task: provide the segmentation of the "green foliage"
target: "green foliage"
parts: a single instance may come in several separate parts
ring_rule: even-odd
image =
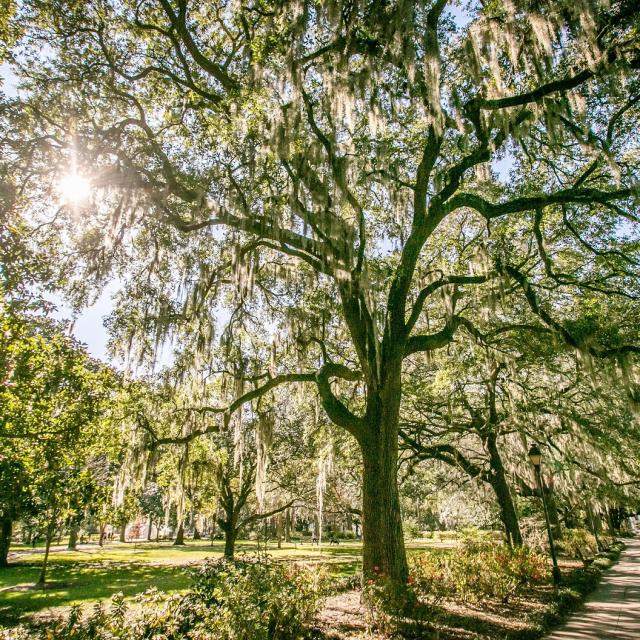
[[[220,612],[213,624],[220,637],[247,638],[245,640],[295,637],[298,630],[308,623],[317,611],[321,597],[325,594],[327,587],[326,574],[313,568],[299,568],[271,562],[264,558],[248,558],[238,561],[231,561],[224,559],[209,561],[195,573],[194,593],[208,606]]]
[[[324,572],[309,568],[300,568],[272,562],[264,557],[239,561],[211,560],[192,572],[193,588],[183,595],[168,596],[156,590],[149,590],[135,599],[133,608],[129,606],[121,594],[113,595],[109,609],[98,603],[90,616],[83,616],[79,608],[73,608],[67,617],[37,625],[29,631],[24,628],[12,632],[11,640],[65,638],[79,640],[145,640],[149,638],[162,638],[166,640],[278,640],[303,638],[306,634],[305,628],[317,611],[322,598],[327,591],[328,583]]]
[[[29,490],[28,483],[28,479],[24,464],[21,460],[10,457],[4,453],[0,453],[0,519],[5,518],[13,520],[22,515],[25,515],[33,505],[33,498]]]
[[[581,528],[573,528],[563,530],[562,539],[558,540],[557,545],[559,550],[572,558],[576,558],[584,561],[589,558],[592,558],[598,551],[595,537],[588,530]]]
[[[84,515],[94,510],[98,502],[104,501],[104,466],[109,454],[111,431],[98,427],[119,380],[112,370],[90,358],[84,347],[67,335],[64,326],[51,321],[39,313],[25,312],[22,307],[27,300],[19,297],[6,300],[0,296],[0,381],[0,443],[2,450],[0,467],[0,516],[13,520],[29,517],[39,527],[51,533],[60,520],[77,526]]]

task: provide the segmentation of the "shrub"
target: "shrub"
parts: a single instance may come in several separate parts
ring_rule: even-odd
[[[346,540],[355,540],[356,536],[354,532],[350,530],[345,530],[337,533],[337,537]]]
[[[318,567],[311,569],[269,562],[262,559],[248,559],[237,561],[218,559],[207,562],[194,573],[194,594],[211,609],[223,615],[214,616],[209,629],[218,631],[212,637],[253,640],[273,638],[288,638],[311,620],[317,611],[327,586],[326,574]]]
[[[474,541],[447,553],[422,553],[411,558],[411,578],[418,593],[434,602],[447,598],[453,598],[469,601],[474,601],[485,597],[498,598],[505,602],[519,592],[548,579],[548,569],[545,557],[537,552],[523,547],[511,548],[505,545],[498,545],[482,540]]]
[[[558,543],[559,548],[568,556],[579,559],[584,562],[596,555],[598,550],[595,538],[587,529],[577,528],[575,529],[566,529],[563,533],[563,537]]]
[[[114,595],[108,608],[97,605],[89,616],[83,617],[79,608],[74,608],[66,618],[44,622],[28,630],[24,628],[15,630],[9,640],[49,640],[53,638],[77,640],[292,640],[305,637],[305,628],[317,611],[326,588],[327,581],[324,573],[317,568],[307,569],[274,563],[262,558],[237,561],[220,560],[210,561],[192,572],[194,587],[185,594],[168,596],[156,590],[146,592],[135,599],[136,605],[130,609],[121,594]]]

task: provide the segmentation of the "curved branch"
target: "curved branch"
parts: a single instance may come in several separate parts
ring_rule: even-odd
[[[625,199],[635,194],[636,189],[630,188],[619,189],[614,191],[606,191],[590,188],[572,188],[549,194],[541,194],[537,196],[521,197],[502,203],[491,203],[477,194],[462,192],[453,196],[445,206],[447,214],[459,208],[466,207],[474,209],[480,213],[485,219],[489,220],[509,214],[535,210],[554,204],[591,204],[595,203],[606,204],[612,201]]]
[[[280,385],[293,382],[314,382],[316,379],[316,374],[312,373],[292,373],[288,374],[281,374],[271,378],[262,385],[251,390],[243,394],[227,406],[223,407],[207,406],[187,408],[186,411],[192,411],[196,413],[204,414],[208,413],[230,415],[244,404],[261,396]],[[202,429],[195,430],[181,437],[171,437],[155,438],[151,444],[152,448],[168,444],[185,444],[203,435],[216,432],[220,430],[219,425],[216,424]]]
[[[411,314],[406,324],[406,329],[408,334],[412,330],[419,317],[425,302],[433,293],[442,287],[452,284],[462,285],[467,284],[478,284],[483,283],[496,276],[494,274],[487,274],[483,275],[471,276],[455,275],[443,276],[439,279],[425,286],[419,293],[413,306]]]
[[[602,358],[619,356],[631,353],[640,354],[640,347],[636,345],[623,345],[616,347],[608,347],[604,346],[600,347],[589,346],[582,343],[569,331],[548,312],[542,307],[534,290],[531,284],[523,273],[513,266],[507,265],[502,266],[498,264],[498,269],[503,271],[516,281],[520,285],[530,309],[547,325],[562,337],[563,341],[568,345],[583,352],[587,352],[593,356]]]
[[[361,373],[354,371],[343,365],[332,363],[325,363],[315,376],[323,407],[329,417],[335,424],[344,428],[358,439],[360,438],[364,423],[364,420],[350,411],[334,394],[330,385],[330,378],[339,378],[351,381],[356,381],[361,379]]]
[[[449,465],[460,469],[472,478],[480,476],[484,481],[490,481],[490,477],[487,472],[464,456],[457,448],[449,444],[423,445],[405,433],[401,431],[400,436],[403,441],[407,443],[414,453],[413,457],[419,460],[436,459]]]
[[[187,4],[185,0],[180,0],[179,5],[179,14],[175,13],[168,0],[159,0],[173,27],[181,39],[189,53],[198,66],[212,76],[228,91],[237,89],[237,82],[229,76],[222,66],[214,62],[208,58],[201,52],[188,29],[186,22],[186,18]]]

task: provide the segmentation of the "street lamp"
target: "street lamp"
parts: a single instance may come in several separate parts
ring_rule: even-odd
[[[542,457],[542,451],[534,444],[530,449],[528,453],[529,460],[534,467],[538,486],[541,496],[549,541],[553,567],[552,571],[553,580],[555,587],[560,583],[561,575],[558,565],[555,547],[548,512],[545,494],[540,470]]]

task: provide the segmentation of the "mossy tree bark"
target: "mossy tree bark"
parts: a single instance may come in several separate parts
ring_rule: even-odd
[[[500,453],[497,444],[497,437],[494,431],[487,438],[486,446],[490,454],[490,467],[491,469],[489,481],[494,491],[499,507],[501,520],[504,526],[507,543],[511,546],[522,546],[523,542],[519,524],[519,520],[511,491],[506,476]]]

